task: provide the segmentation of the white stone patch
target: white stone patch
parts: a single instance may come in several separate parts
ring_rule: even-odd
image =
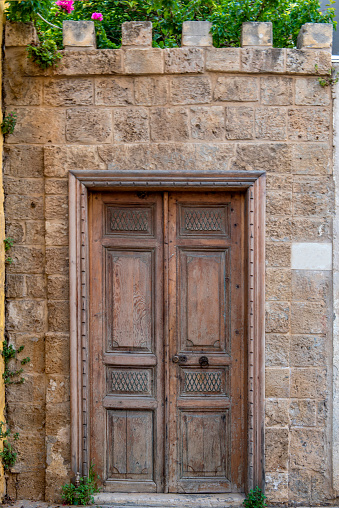
[[[291,268],[299,270],[332,270],[332,243],[293,243],[291,247]]]

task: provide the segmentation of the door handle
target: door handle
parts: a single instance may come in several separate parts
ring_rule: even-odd
[[[209,366],[209,361],[207,357],[205,356],[203,356],[199,358],[199,363],[201,367],[201,368],[205,368]]]
[[[172,358],[172,362],[175,363],[183,363],[187,362],[187,356],[183,355],[174,355]]]

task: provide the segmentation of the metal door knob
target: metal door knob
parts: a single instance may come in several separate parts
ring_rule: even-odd
[[[202,368],[204,368],[208,366],[209,365],[209,361],[207,357],[205,356],[203,356],[199,358],[199,363]]]
[[[187,356],[183,355],[174,355],[172,358],[172,362],[175,363],[183,363],[187,362]]]

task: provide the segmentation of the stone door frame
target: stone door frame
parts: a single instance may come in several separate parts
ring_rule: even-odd
[[[70,278],[70,368],[71,410],[71,465],[74,476],[78,471],[82,475],[88,474],[90,438],[87,424],[90,417],[88,406],[88,301],[88,191],[127,190],[168,191],[173,190],[231,190],[244,192],[246,197],[245,214],[246,219],[245,234],[247,253],[247,297],[248,387],[248,463],[247,486],[248,490],[257,485],[264,489],[264,377],[265,259],[265,190],[266,176],[264,171],[236,171],[232,172],[210,171],[154,171],[132,170],[121,171],[101,170],[88,171],[72,170],[69,174],[69,256]]]

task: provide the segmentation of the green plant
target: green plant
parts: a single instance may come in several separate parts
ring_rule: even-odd
[[[11,370],[9,364],[11,360],[17,360],[23,366],[29,362],[31,358],[27,357],[20,360],[16,356],[23,351],[24,347],[22,344],[17,350],[11,345],[4,341],[3,346],[1,353],[4,359],[4,369],[3,378],[5,384],[22,384],[26,380],[21,376],[18,380],[18,377],[23,373],[23,369],[21,366],[19,369]]]
[[[11,237],[8,237],[4,239],[5,254],[6,253],[13,247],[14,241]],[[11,257],[9,256],[7,256],[5,260],[6,263],[11,264],[13,261]]]
[[[265,503],[266,496],[264,496],[261,490],[257,485],[255,488],[250,490],[246,498],[243,502],[244,507],[247,508],[263,508],[267,506],[266,501]]]
[[[4,114],[3,120],[1,124],[1,130],[2,134],[12,134],[14,131],[17,120],[17,114],[13,111],[9,113],[5,115]]]
[[[323,87],[330,86],[335,84],[338,82],[339,78],[338,74],[336,73],[334,68],[332,67],[329,71],[324,77],[320,77],[318,78],[319,84]],[[318,66],[316,64],[315,67],[317,71]]]
[[[12,434],[10,429],[5,423],[1,421],[0,424],[0,439],[3,440],[3,449],[0,453],[0,458],[1,456],[3,466],[6,472],[10,467],[12,467],[15,465],[17,457],[17,452],[14,451],[13,445],[7,438],[11,437]],[[13,436],[13,441],[17,441],[19,438],[19,433],[14,433]]]
[[[39,35],[42,40],[38,43],[33,45],[33,44],[27,46],[28,56],[30,58],[39,66],[43,69],[45,69],[52,66],[56,66],[58,62],[62,55],[58,52],[57,43],[51,38]]]
[[[97,480],[100,480],[99,476],[95,473],[93,464],[91,464],[89,471],[88,477],[80,477],[78,480],[78,485],[71,484],[73,483],[63,485],[62,490],[62,497],[64,504],[75,505],[86,505],[94,503],[93,493],[94,494],[100,491],[97,484]]]

